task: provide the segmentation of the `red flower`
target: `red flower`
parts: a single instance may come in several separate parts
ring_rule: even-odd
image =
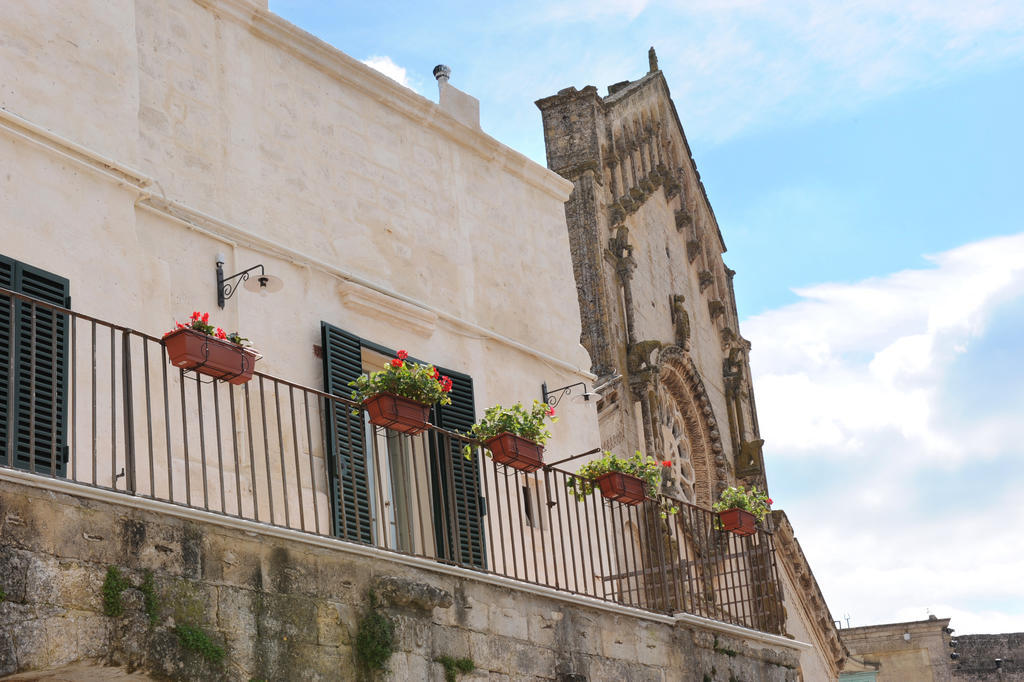
[[[227,338],[227,334],[226,333],[223,329],[218,327],[216,331],[216,336],[218,339],[222,339],[222,340]]]
[[[398,358],[396,358],[391,360],[391,365],[396,368],[401,368],[404,364],[402,360]]]
[[[203,313],[202,317],[202,321],[205,325],[209,323],[209,313]]]
[[[404,360],[408,358],[408,354],[407,351],[403,350],[399,350],[396,354],[397,358],[401,360]]]
[[[176,323],[176,327],[177,329],[181,329],[186,328],[186,325],[182,323]]]
[[[191,320],[195,321],[199,320],[201,315],[198,311],[194,311],[191,316]]]
[[[766,502],[767,502],[768,506],[769,505],[773,504],[773,500],[770,498],[768,498]]]
[[[664,460],[660,463],[665,467],[670,467],[672,464],[671,460]]]
[[[441,377],[441,387],[444,392],[450,392],[452,389],[452,380],[446,376]]]
[[[433,370],[433,378],[436,380],[440,381],[441,377],[440,373],[439,372],[436,367]]]
[[[547,413],[549,417],[554,417],[555,415],[555,410],[553,406],[549,406],[548,412]]]

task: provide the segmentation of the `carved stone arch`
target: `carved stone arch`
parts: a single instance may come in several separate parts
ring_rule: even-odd
[[[678,438],[673,441],[674,451],[664,453],[668,459],[672,459],[678,468],[672,475],[690,479],[684,484],[674,479],[668,486],[689,501],[708,508],[728,484],[729,470],[722,444],[717,420],[702,379],[689,353],[677,346],[664,346],[658,356],[658,401],[671,401],[671,405],[658,405],[653,419],[663,420],[667,416],[677,416],[683,421],[682,430],[689,459],[687,470],[679,460],[683,453],[678,447],[683,441]],[[661,445],[672,424],[663,424],[667,431],[657,430]],[[692,491],[692,496],[685,491],[688,486]]]

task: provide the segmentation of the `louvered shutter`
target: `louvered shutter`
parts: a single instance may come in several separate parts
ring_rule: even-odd
[[[63,475],[67,458],[66,438],[68,331],[67,315],[19,300],[15,306],[16,325],[15,344],[16,379],[13,393],[15,405],[15,466],[46,474]],[[69,280],[19,262],[15,269],[15,287],[20,293],[63,307],[69,306]]]
[[[10,370],[14,360],[12,350],[12,338],[11,301],[10,297],[0,295],[0,465],[9,465],[8,446],[9,422],[13,417],[10,407]],[[0,288],[13,290],[15,261],[0,255]]]
[[[449,538],[438,538],[438,548],[458,547],[457,557],[446,557],[466,566],[485,567],[483,526],[482,522],[483,508],[481,495],[479,463],[477,459],[467,460],[463,455],[460,442],[450,442],[447,454],[443,443],[435,443],[434,451],[439,455],[439,462],[445,473],[450,469],[454,498],[449,492],[446,486],[442,488],[440,498],[445,519],[455,518],[455,533],[449,532]],[[437,425],[449,431],[467,432],[475,421],[473,384],[470,376],[440,368],[440,372],[451,377],[453,381],[452,404],[437,410]],[[452,540],[457,533],[457,543]]]
[[[333,526],[335,535],[345,540],[372,543],[372,531],[365,437],[361,413],[357,415],[330,400],[326,403],[326,430],[328,462],[332,493]],[[361,339],[327,323],[322,321],[322,339],[325,392],[341,397],[349,398],[352,390],[348,383],[362,374]]]

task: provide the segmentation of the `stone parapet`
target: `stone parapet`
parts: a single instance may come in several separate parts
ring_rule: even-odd
[[[721,627],[605,605],[589,605],[579,598],[557,599],[527,585],[497,584],[486,576],[439,566],[437,571],[339,542],[334,550],[321,538],[284,537],[281,530],[235,520],[229,524],[182,509],[159,513],[153,502],[142,509],[126,496],[124,504],[90,490],[90,497],[50,491],[7,478],[0,480],[0,587],[5,595],[0,607],[0,675],[89,663],[117,667],[162,678],[206,680],[295,679],[350,679],[355,676],[354,645],[361,615],[367,611],[370,591],[380,596],[383,612],[395,624],[396,646],[385,680],[444,680],[440,657],[471,658],[475,670],[459,679],[556,680],[706,680],[753,679],[776,682],[799,680],[799,643],[734,627]],[[175,628],[186,624],[200,629],[227,654],[223,663],[213,663],[182,647]],[[111,565],[127,578],[121,617],[104,616],[104,579]],[[152,572],[156,605],[149,619],[143,583],[147,572]]]

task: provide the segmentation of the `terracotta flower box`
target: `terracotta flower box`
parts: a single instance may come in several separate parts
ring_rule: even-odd
[[[637,477],[620,472],[609,472],[599,476],[596,480],[604,497],[608,499],[613,500],[629,505],[635,505],[643,502],[646,496],[645,491],[644,481]]]
[[[380,392],[363,401],[363,406],[366,410],[372,424],[388,428],[403,433],[414,435],[424,431],[428,426],[430,410],[430,406],[395,394]]]
[[[753,535],[756,531],[756,516],[746,510],[735,508],[730,509],[719,512],[719,519],[723,530],[732,532],[741,536]]]
[[[204,375],[236,385],[244,384],[251,379],[256,362],[260,357],[256,352],[228,341],[221,340],[214,337],[189,328],[183,328],[168,334],[163,339],[171,364],[185,370],[191,370]]]
[[[509,432],[504,432],[485,441],[484,446],[491,451],[494,461],[524,472],[530,472],[535,471],[543,466],[543,446]]]

